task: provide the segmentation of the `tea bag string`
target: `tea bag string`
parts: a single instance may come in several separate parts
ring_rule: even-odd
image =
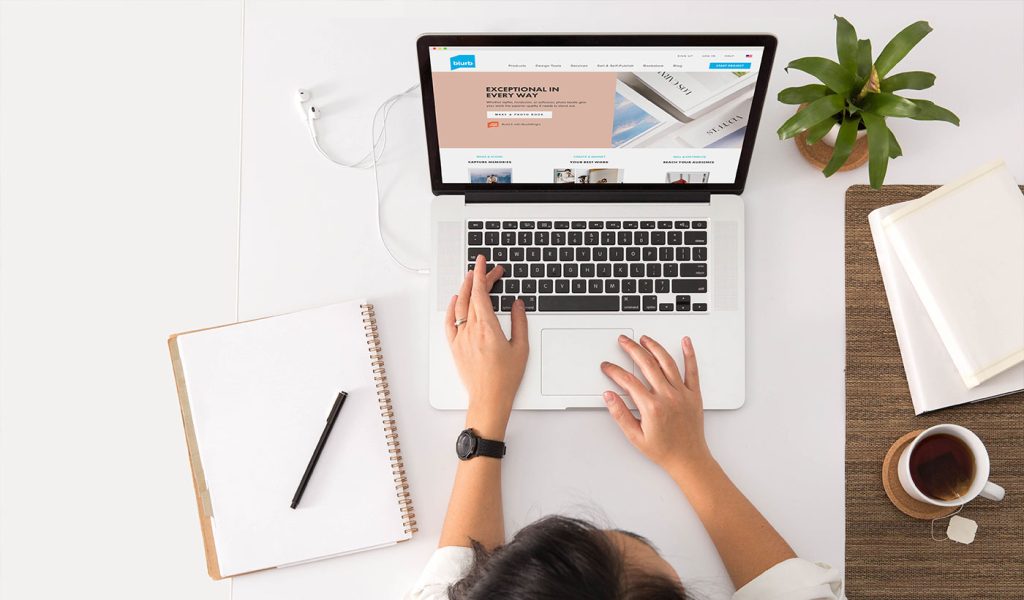
[[[931,527],[930,534],[933,541],[946,541],[950,538],[945,533],[943,538],[936,537],[934,530],[936,523],[940,521],[945,521],[960,513],[963,509],[965,505],[962,504],[953,512],[948,515],[931,520]]]

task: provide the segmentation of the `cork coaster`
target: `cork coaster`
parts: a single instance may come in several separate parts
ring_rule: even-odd
[[[806,131],[797,135],[794,139],[800,153],[813,165],[823,170],[831,158],[833,148],[821,140],[809,146],[806,142]],[[858,168],[866,163],[868,159],[868,151],[867,136],[865,135],[856,140],[848,160],[837,170],[841,172]]]
[[[894,442],[886,454],[882,466],[882,482],[888,497],[895,507],[905,514],[917,519],[930,520],[945,517],[955,512],[956,508],[931,505],[917,500],[909,496],[900,483],[898,475],[898,462],[904,448],[912,442],[923,430],[915,430],[904,435]]]

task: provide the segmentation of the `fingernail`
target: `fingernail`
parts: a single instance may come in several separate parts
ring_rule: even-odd
[[[618,337],[618,341],[621,343],[623,343],[627,341],[628,340],[627,336],[623,335],[619,335]]]
[[[516,307],[521,309],[525,307],[525,303],[522,299],[519,299],[515,300],[514,304]]]
[[[647,342],[650,339],[645,335],[644,335],[640,337],[640,342],[643,343]]]
[[[602,369],[607,367],[610,363],[606,361],[602,361],[604,362],[601,362],[600,366]]]
[[[605,402],[610,404],[612,402],[613,398],[611,391],[607,391],[603,393],[603,398]]]

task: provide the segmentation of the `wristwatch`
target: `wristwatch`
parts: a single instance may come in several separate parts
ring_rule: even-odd
[[[481,438],[470,428],[462,431],[458,437],[456,444],[456,452],[459,459],[464,461],[479,456],[502,459],[506,452],[506,446],[502,441],[489,440]]]

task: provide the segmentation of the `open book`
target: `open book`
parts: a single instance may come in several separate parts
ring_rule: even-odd
[[[359,301],[176,335],[169,340],[210,576],[220,578],[373,548],[409,539],[416,528],[400,451],[373,306]],[[341,390],[349,393],[299,506],[292,510],[289,504],[324,426],[334,400]]]

